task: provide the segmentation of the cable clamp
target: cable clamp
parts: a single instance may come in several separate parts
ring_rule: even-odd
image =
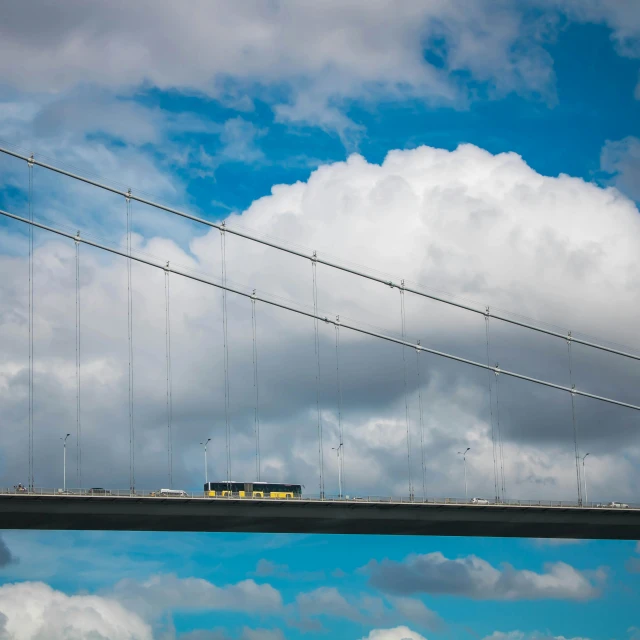
[[[499,363],[496,363],[494,368],[494,372],[496,376],[496,377],[500,374],[501,370],[500,371]]]
[[[422,348],[420,339],[418,339],[417,342],[416,347],[415,347],[417,352],[423,351],[422,350]]]
[[[256,299],[256,289],[253,289],[251,296],[250,296],[253,301],[257,300]]]
[[[336,315],[336,319],[335,324],[337,327],[340,326],[340,316],[338,315]]]
[[[326,315],[324,318],[324,322],[328,324],[329,322],[328,318]]]
[[[490,307],[488,306],[486,306],[484,315],[488,318],[491,314],[490,313]]]
[[[576,394],[576,389],[575,384],[572,384],[571,391],[571,393],[574,397]]]
[[[392,281],[388,281],[387,283],[389,287],[393,289],[395,286],[393,282]]]
[[[126,202],[129,203],[131,200],[132,193],[130,187],[125,195]]]
[[[314,250],[311,258],[310,258],[313,263],[317,262],[317,252]]]
[[[80,230],[77,230],[76,237],[75,235],[74,241],[76,245],[78,245],[80,240]]]
[[[403,292],[405,288],[405,282],[403,278],[401,281],[401,282],[400,288]]]
[[[27,163],[30,169],[31,168],[33,167],[35,163],[34,156],[32,153],[31,156],[28,158]]]
[[[166,273],[171,271],[170,264],[170,263],[171,262],[167,261],[165,266],[163,267]]]
[[[571,331],[568,331],[568,334],[566,338],[567,342],[571,342],[573,340],[572,333]]]

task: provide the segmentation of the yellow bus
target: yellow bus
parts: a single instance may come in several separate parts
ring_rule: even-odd
[[[242,483],[233,481],[226,481],[222,482],[209,482],[204,485],[204,490],[205,496],[212,497],[266,498],[284,499],[301,497],[301,485],[297,484],[257,482]]]

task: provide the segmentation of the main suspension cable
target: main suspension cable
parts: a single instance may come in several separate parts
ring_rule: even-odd
[[[230,409],[229,362],[228,351],[228,329],[227,306],[227,292],[226,283],[227,279],[226,266],[226,238],[225,234],[226,228],[223,223],[220,231],[221,245],[221,257],[222,293],[222,318],[223,324],[224,378],[225,423],[226,461],[227,481],[230,482],[231,478],[231,453],[230,446],[231,434],[230,419],[229,417]]]
[[[344,440],[342,416],[342,393],[340,371],[340,318],[336,315],[335,332],[336,358],[336,377],[337,389],[338,411],[338,420],[339,442],[338,450],[339,454],[340,480],[341,478],[340,486],[341,492],[345,494],[344,466]]]
[[[491,433],[493,456],[495,495],[496,503],[500,500],[499,468],[497,446],[497,436],[495,428],[493,409],[492,384],[492,380],[490,362],[490,341],[488,308],[485,317],[486,350],[487,360],[488,385],[491,428]]]
[[[580,453],[578,437],[578,430],[576,417],[575,398],[575,386],[573,382],[572,361],[572,343],[571,334],[567,337],[568,354],[569,376],[571,388],[571,397],[572,419],[574,443],[576,470],[577,487],[578,495],[578,504],[582,506],[582,487],[580,467]]]
[[[76,289],[75,312],[76,336],[76,424],[76,458],[77,488],[82,487],[81,432],[81,301],[80,278],[80,243],[75,239],[75,271]],[[79,238],[79,230],[77,235]]]
[[[34,243],[33,190],[33,172],[34,160],[32,155],[28,162],[28,212],[30,224],[29,231],[28,291],[28,360],[29,366],[28,385],[29,389],[28,408],[28,483],[30,490],[34,490],[34,433],[33,429],[34,417]]]
[[[255,290],[254,288],[251,300],[252,320],[253,365],[255,401],[254,424],[256,467],[256,477],[259,483],[261,479],[260,446],[260,431],[259,408],[259,386],[258,363],[257,336],[257,326],[256,309]]]
[[[127,299],[128,321],[128,352],[129,370],[128,393],[129,427],[130,449],[130,489],[131,493],[135,493],[135,434],[134,411],[134,385],[133,352],[133,298],[132,275],[132,225],[131,196],[125,197],[126,203],[126,231],[127,253],[128,258],[127,263]]]
[[[170,277],[169,262],[167,262],[165,270],[165,336],[166,358],[166,399],[167,421],[168,430],[167,435],[168,475],[169,488],[173,489],[172,458],[172,372],[171,347],[171,333],[170,310]]]
[[[426,465],[425,458],[424,431],[423,403],[422,399],[421,372],[419,350],[416,350],[416,361],[417,381],[418,391],[419,413],[420,440],[421,454],[422,485],[423,493],[423,500],[427,499]],[[418,339],[418,345],[421,343]]]
[[[407,374],[407,368],[405,350],[403,345],[402,350],[404,389],[405,416],[406,424],[407,453],[409,497],[412,501],[414,497],[414,491],[412,477],[411,450],[411,440],[409,416],[408,405]],[[399,290],[400,294],[401,324],[401,330],[402,340],[405,341],[406,325],[404,291],[404,279]]]
[[[127,192],[121,190],[52,165],[34,159],[0,146],[0,152],[13,157],[24,160],[51,171],[71,178],[112,193],[126,196]],[[225,227],[224,222],[219,224],[132,194],[129,191],[129,197],[138,202],[212,228],[221,229]],[[309,255],[285,246],[230,228],[225,228],[226,232],[245,239],[306,259],[312,259]],[[511,318],[500,314],[492,313],[491,318],[556,338],[567,339],[565,334]],[[400,287],[397,283],[326,260],[316,258],[317,262],[338,270],[382,284],[393,287]],[[416,289],[404,286],[404,290],[410,293],[465,310],[473,313],[485,315],[487,312],[468,305],[450,300]],[[592,348],[635,360],[640,361],[640,355],[605,346],[605,345],[573,337],[574,342]]]
[[[432,354],[449,360],[481,369],[495,372],[495,367],[477,361],[402,340],[394,336],[377,332],[365,327],[346,323],[341,321],[341,327],[372,337],[403,346],[414,348],[421,353]],[[500,370],[500,374],[542,386],[634,410],[640,412],[640,406],[630,403],[576,389],[508,370]],[[170,271],[188,279],[232,293],[241,297],[250,298],[251,294],[233,287],[225,286],[218,282],[184,271],[172,267]],[[315,318],[326,323],[335,325],[335,320],[319,316],[303,309],[290,306],[274,299],[256,296],[256,300],[277,308],[291,312],[311,319]],[[0,215],[73,240],[75,236],[60,229],[46,225],[0,209]],[[77,240],[88,245],[125,258],[129,257],[127,253],[118,249],[82,238]],[[164,269],[165,265],[137,255],[130,259],[155,268]]]
[[[323,428],[319,401],[321,373],[320,366],[320,349],[319,340],[318,307],[317,278],[316,268],[317,256],[315,251],[311,263],[312,271],[314,331],[314,348],[316,359],[316,400],[318,441],[319,463],[319,479],[320,499],[324,497],[323,447]]]

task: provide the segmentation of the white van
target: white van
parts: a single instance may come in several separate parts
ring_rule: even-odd
[[[167,497],[188,497],[188,495],[185,491],[181,490],[165,489],[161,489],[157,494],[158,496]]]

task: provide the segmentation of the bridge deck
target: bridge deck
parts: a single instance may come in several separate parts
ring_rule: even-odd
[[[211,499],[126,496],[62,496],[13,494],[0,496],[0,529],[103,530],[178,531],[413,535],[560,538],[605,539],[640,539],[640,509],[621,509],[533,506],[436,504],[309,500]]]

